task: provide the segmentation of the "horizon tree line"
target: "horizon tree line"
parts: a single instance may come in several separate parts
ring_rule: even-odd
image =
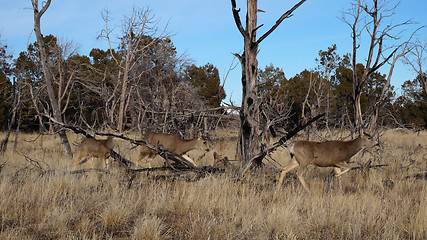
[[[126,17],[121,29],[122,36],[112,40],[112,30],[109,26],[109,12],[103,12],[105,27],[99,36],[109,43],[109,49],[92,49],[88,56],[80,55],[72,42],[62,42],[52,35],[42,35],[40,31],[40,19],[49,7],[50,0],[39,5],[38,0],[32,0],[37,41],[33,43],[14,60],[7,52],[7,44],[0,45],[0,130],[18,129],[28,131],[59,132],[62,139],[67,137],[63,129],[57,128],[55,122],[62,122],[88,129],[104,129],[111,127],[119,131],[128,130],[144,131],[151,130],[176,133],[182,136],[192,136],[195,131],[208,131],[220,126],[236,125],[236,118],[227,117],[228,113],[222,106],[226,95],[216,67],[209,63],[202,66],[193,65],[185,56],[178,55],[172,41],[164,29],[158,27],[158,22],[149,8],[135,8],[130,16]],[[242,152],[247,147],[253,149],[240,157],[247,160],[262,145],[265,138],[274,133],[272,126],[287,131],[306,122],[320,113],[326,113],[326,118],[312,125],[311,130],[324,129],[328,130],[348,128],[357,131],[364,129],[374,130],[381,126],[427,128],[427,111],[426,75],[424,70],[426,45],[419,41],[413,41],[413,37],[419,29],[415,30],[408,39],[402,39],[400,30],[413,23],[409,21],[391,25],[384,19],[392,17],[397,5],[384,5],[381,0],[364,1],[354,0],[348,11],[343,12],[343,21],[350,27],[353,44],[352,52],[340,57],[336,52],[337,47],[334,43],[326,50],[320,50],[316,59],[318,67],[306,70],[287,79],[282,69],[271,64],[263,69],[258,68],[256,59],[257,47],[282,21],[290,16],[305,1],[301,1],[283,15],[276,24],[257,40],[255,35],[260,27],[256,25],[257,6],[255,1],[248,9],[247,30],[240,21],[239,10],[232,0],[232,12],[238,28],[245,40],[245,52],[241,55],[236,54],[242,66],[242,82],[244,95],[240,109],[241,147]],[[402,86],[402,95],[398,96],[390,83],[394,64],[403,59],[419,74],[416,79],[406,81]],[[360,39],[362,34],[370,35],[370,46],[364,63],[357,63],[356,57],[359,53]],[[387,75],[378,71],[386,64],[392,65]],[[384,42],[391,40],[398,42],[385,47]],[[66,140],[62,142],[67,153]],[[112,46],[114,41],[119,40],[117,46]]]

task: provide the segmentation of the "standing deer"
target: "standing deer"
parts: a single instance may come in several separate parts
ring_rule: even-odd
[[[92,168],[94,165],[94,159],[92,158],[96,157],[102,160],[104,164],[104,168],[109,169],[110,166],[108,158],[110,157],[111,150],[114,148],[114,144],[113,137],[109,136],[106,140],[98,140],[94,138],[87,138],[82,141],[79,147],[80,151],[80,153],[78,159],[76,159],[75,164],[75,169],[77,169],[78,165],[84,163],[83,159],[87,157],[91,157],[92,159]]]
[[[183,155],[184,154],[191,150],[196,149],[208,150],[206,145],[206,141],[201,137],[188,140],[183,139],[178,136],[173,134],[157,133],[152,132],[148,132],[143,135],[143,139],[148,143],[155,146],[161,145],[168,150],[172,152],[182,156],[191,163],[195,166],[197,166],[192,159],[187,156]],[[151,160],[159,153],[145,146],[141,145],[140,150],[140,154],[137,160],[137,166],[139,166],[142,159],[146,157],[146,162],[151,169]]]
[[[336,177],[339,177],[350,170],[352,169],[348,163],[352,157],[362,150],[362,149],[372,147],[378,144],[368,134],[361,134],[356,139],[349,141],[333,141],[321,142],[301,141],[297,141],[292,145],[290,150],[291,158],[291,162],[282,169],[281,175],[276,189],[279,190],[286,175],[286,173],[297,167],[299,167],[296,174],[305,189],[309,192],[311,191],[303,178],[303,174],[308,165],[315,165],[321,167],[335,167]],[[344,172],[339,168],[345,168]]]

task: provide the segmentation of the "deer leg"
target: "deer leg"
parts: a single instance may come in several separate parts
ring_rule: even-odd
[[[78,165],[80,165],[86,162],[87,162],[87,161],[90,157],[90,155],[82,155],[84,156],[79,156],[76,160],[75,164]]]
[[[108,158],[105,158],[104,161],[104,169],[109,169],[110,165],[109,167],[109,162]]]
[[[346,162],[343,162],[335,164],[337,167],[335,167],[336,177],[339,177],[344,174],[351,170],[351,166],[347,163]],[[343,170],[342,172],[340,168],[345,168],[344,172]]]
[[[95,160],[94,156],[91,156],[91,160],[92,168],[93,168],[97,167],[95,165]]]
[[[151,164],[151,160],[154,159],[155,156],[153,156],[149,155],[146,159],[146,163],[148,164],[148,168],[152,168]]]
[[[104,169],[109,169],[110,168],[110,164],[109,159],[107,156],[105,159],[104,157]]]
[[[104,161],[104,168],[109,169],[110,167],[110,163],[111,165],[110,159],[109,159],[111,155],[109,151],[108,153],[105,154]]]
[[[144,154],[139,154],[137,159],[136,162],[136,166],[139,167],[141,166],[141,161],[150,155]]]
[[[136,166],[139,167],[140,166],[140,162],[143,158],[143,157],[141,154],[137,156],[139,157],[136,159]]]
[[[297,172],[298,173],[296,173],[300,181],[305,189],[306,190],[309,192],[311,192],[309,187],[305,181],[303,177],[303,174],[305,170],[305,166],[304,168],[300,168]]]
[[[81,159],[80,155],[79,157],[75,159],[74,166],[74,170],[77,170]]]
[[[90,156],[80,155],[75,161],[74,171],[75,170],[77,170],[79,166],[80,165],[86,162],[89,157]]]
[[[277,187],[277,191],[281,189],[280,188],[284,179],[286,175],[286,173],[299,166],[299,164],[294,157],[289,164],[283,168],[279,179]]]
[[[186,155],[182,155],[182,157],[191,163],[195,166],[197,167],[196,163],[188,156]]]

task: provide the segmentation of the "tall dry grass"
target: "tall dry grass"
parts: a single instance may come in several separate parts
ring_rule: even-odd
[[[116,166],[108,173],[70,174],[66,171],[72,170],[73,161],[63,156],[59,139],[55,136],[43,136],[34,141],[36,135],[21,134],[17,147],[17,153],[12,151],[12,141],[6,153],[0,156],[0,239],[115,239],[119,238],[134,239],[427,239],[427,181],[404,177],[424,171],[427,167],[427,132],[416,133],[388,131],[382,137],[382,147],[360,156],[355,161],[365,162],[372,159],[372,164],[388,164],[388,166],[361,171],[354,170],[340,179],[330,178],[330,169],[309,168],[304,175],[313,192],[307,194],[293,174],[289,174],[281,191],[275,195],[275,185],[280,171],[271,169],[274,162],[268,162],[265,169],[252,172],[241,179],[237,179],[230,173],[209,175],[196,181],[189,181],[178,177],[163,179],[158,177],[158,173],[140,173],[129,188],[128,176]],[[139,150],[124,142],[119,142],[115,149],[133,161]],[[285,148],[272,155],[282,166],[289,159]],[[211,147],[232,159],[234,149],[217,146]],[[211,152],[197,161],[201,164],[210,164],[213,158]],[[384,180],[392,180],[395,187],[384,186]],[[79,137],[69,133],[72,142],[80,142]],[[196,159],[201,153],[193,152]],[[162,164],[161,158],[157,164]]]

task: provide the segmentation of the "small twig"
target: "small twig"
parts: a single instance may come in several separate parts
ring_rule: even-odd
[[[45,171],[43,167],[42,166],[39,161],[33,159],[23,153],[17,152],[18,155],[20,155],[25,158],[25,160],[35,167],[36,168],[41,172]],[[42,162],[47,165],[48,168],[50,166],[47,164],[48,163]]]
[[[419,173],[406,176],[404,179],[414,178],[417,179],[422,179],[427,180],[427,172],[423,172],[425,173]]]
[[[110,173],[110,170],[102,168],[90,168],[88,169],[83,169],[71,171],[70,170],[69,174],[80,174],[88,172],[92,172],[93,171],[97,172]]]

